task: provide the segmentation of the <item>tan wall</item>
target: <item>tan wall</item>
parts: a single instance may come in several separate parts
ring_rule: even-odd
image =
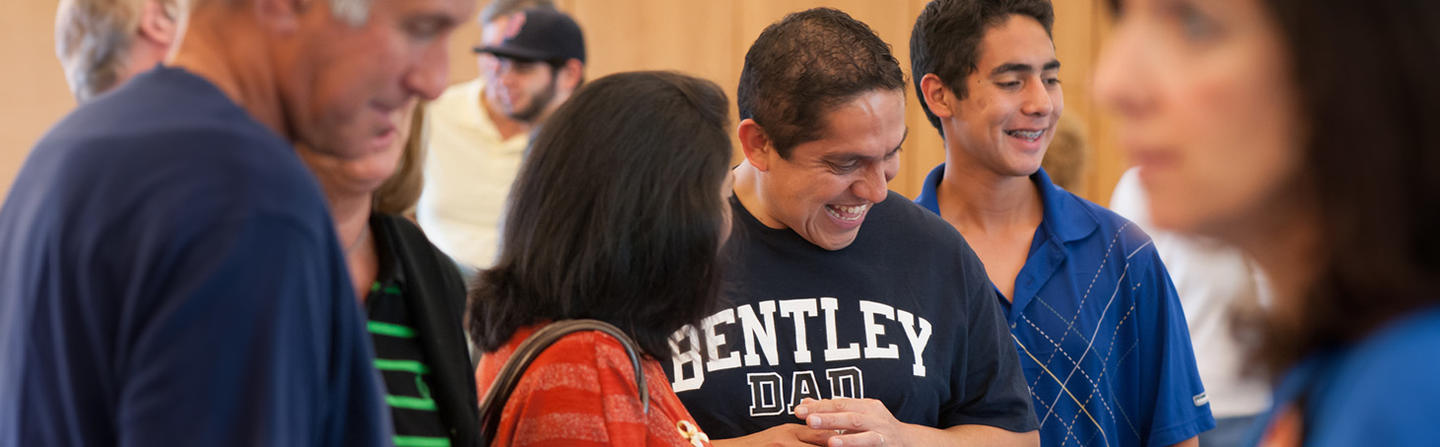
[[[57,0],[0,0],[0,58],[4,67],[0,72],[0,194],[7,194],[13,179],[30,148],[39,137],[75,104],[70,95],[54,52],[53,24]]]
[[[713,80],[726,88],[732,99],[745,50],[763,28],[786,13],[820,5],[838,7],[870,25],[891,45],[908,75],[908,38],[912,23],[927,0],[556,0],[562,9],[574,14],[586,32],[590,62],[586,76],[591,79],[619,71],[643,69],[674,69]],[[0,0],[0,57],[8,67],[0,72],[0,169],[0,193],[5,193],[31,144],[73,105],[53,53],[54,0]],[[1103,205],[1126,164],[1112,142],[1107,120],[1096,110],[1090,94],[1091,73],[1105,25],[1100,0],[1063,0],[1056,2],[1057,18],[1055,38],[1061,62],[1067,114],[1083,117],[1091,139],[1090,160],[1083,184],[1074,191]],[[906,120],[912,131],[902,153],[902,169],[891,188],[910,197],[918,194],[925,173],[945,158],[939,135],[931,128],[909,88]],[[469,22],[452,39],[451,81],[458,82],[473,78],[478,70],[470,48],[478,41],[479,29]]]

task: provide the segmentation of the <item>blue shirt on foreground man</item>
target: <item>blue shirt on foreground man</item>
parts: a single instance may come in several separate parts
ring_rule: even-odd
[[[372,352],[330,216],[318,186],[292,148],[296,143],[340,159],[361,160],[392,147],[404,106],[416,97],[435,98],[444,89],[447,35],[475,6],[467,0],[265,2],[261,0],[195,0],[188,2],[188,27],[165,64],[85,103],[57,124],[32,150],[0,212],[0,352],[0,447],[31,445],[254,446],[391,446],[390,418],[385,414]]]
[[[53,128],[31,152],[0,215],[0,363],[0,445],[368,445],[389,438],[368,341],[320,189],[287,142],[258,123],[207,81],[183,70],[162,68],[141,75],[116,91],[84,105]]]

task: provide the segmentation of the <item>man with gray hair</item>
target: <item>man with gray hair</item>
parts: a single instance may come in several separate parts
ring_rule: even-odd
[[[191,5],[188,30],[166,65],[137,75],[122,88],[83,103],[34,146],[0,213],[0,374],[0,446],[39,445],[374,446],[412,443],[411,439],[391,436],[369,342],[325,200],[292,146],[300,143],[345,160],[371,155],[391,147],[404,106],[416,97],[434,98],[445,88],[447,34],[474,8],[469,0],[199,0]]]
[[[162,61],[171,46],[179,36],[180,21],[183,17],[182,0],[61,0],[56,14],[56,53],[65,72],[67,81],[77,101],[83,102],[120,84],[137,74],[149,70]]]

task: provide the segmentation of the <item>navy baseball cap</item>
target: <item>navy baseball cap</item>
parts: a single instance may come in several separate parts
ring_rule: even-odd
[[[584,63],[586,56],[584,41],[580,27],[569,15],[553,9],[537,8],[514,14],[506,24],[503,40],[497,45],[474,48],[477,53],[489,53],[496,56],[522,60],[547,61],[577,59]]]

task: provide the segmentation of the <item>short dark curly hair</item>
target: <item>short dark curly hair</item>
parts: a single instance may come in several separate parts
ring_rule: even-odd
[[[824,112],[857,96],[878,89],[904,91],[905,81],[904,75],[889,46],[867,25],[836,9],[816,8],[790,14],[765,29],[747,51],[737,93],[740,119],[751,119],[761,126],[779,154],[786,159],[796,145],[821,138]]]
[[[913,84],[927,118],[935,128],[943,133],[939,118],[933,114],[923,99],[920,82],[926,74],[935,73],[961,100],[967,96],[965,81],[970,74],[978,70],[979,48],[987,29],[1000,24],[1012,15],[1028,16],[1038,21],[1051,37],[1055,14],[1050,0],[932,0],[917,19],[912,30],[910,45]]]

